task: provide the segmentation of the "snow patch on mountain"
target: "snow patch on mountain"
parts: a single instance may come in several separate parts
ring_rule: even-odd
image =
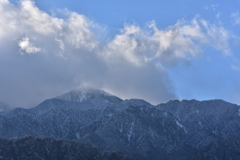
[[[76,135],[77,139],[80,139],[80,135],[77,131]]]
[[[102,90],[92,89],[81,89],[77,90],[74,90],[57,97],[55,98],[68,101],[81,102],[90,98],[102,97],[111,96],[112,96],[112,95]]]
[[[133,134],[134,121],[133,123],[132,121],[131,126],[127,134],[128,138],[129,143]]]
[[[185,133],[188,133],[186,129],[179,121],[175,120],[175,121],[177,125],[178,126],[183,129]]]
[[[179,122],[176,120],[176,124],[181,128],[183,128],[183,125]]]

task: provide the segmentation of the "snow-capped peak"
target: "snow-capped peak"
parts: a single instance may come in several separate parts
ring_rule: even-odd
[[[103,97],[114,96],[108,93],[103,90],[93,89],[87,88],[83,88],[85,89],[79,89],[71,91],[55,98],[69,101],[80,102],[81,102],[90,98]]]

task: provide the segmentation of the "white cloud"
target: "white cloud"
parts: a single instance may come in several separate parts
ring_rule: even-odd
[[[190,21],[180,20],[174,25],[170,26],[163,30],[159,29],[154,21],[147,24],[148,29],[143,29],[135,24],[126,24],[119,34],[115,35],[113,39],[108,41],[103,41],[97,32],[102,30],[100,25],[96,24],[83,15],[74,12],[64,11],[66,18],[62,19],[40,10],[33,1],[27,0],[20,1],[18,6],[14,6],[6,0],[0,0],[0,47],[1,51],[0,56],[0,74],[2,78],[0,80],[0,94],[1,100],[16,106],[29,106],[38,103],[47,98],[52,97],[79,86],[83,84],[87,84],[94,87],[106,89],[124,98],[141,98],[154,103],[164,102],[168,100],[177,98],[175,91],[167,72],[166,68],[170,67],[176,67],[179,62],[186,62],[191,61],[193,57],[198,57],[204,49],[205,45],[214,47],[224,53],[229,50],[228,42],[229,34],[223,27],[212,24],[202,19],[197,17]],[[35,54],[32,56],[18,56],[19,50],[24,54]]]
[[[85,47],[89,49],[93,49],[95,48],[97,44],[94,40],[95,39],[94,34],[90,31],[91,25],[93,25],[91,21],[88,20],[85,16],[77,14],[78,13],[71,13],[71,14],[67,22],[67,31],[62,33],[64,34],[63,35],[69,43],[73,45],[77,48]]]
[[[26,53],[31,54],[36,53],[41,51],[41,49],[34,46],[30,41],[28,37],[23,38],[19,43],[18,42],[20,49],[21,47],[21,51],[25,51]],[[23,54],[24,54],[24,52],[20,52]]]
[[[36,7],[34,2],[29,0],[24,0],[20,2],[20,15],[19,15],[21,19],[20,19],[23,24],[23,25],[27,25],[30,28],[34,30],[39,33],[44,34],[50,34],[54,32],[55,32],[56,29],[62,29],[63,21],[64,20],[53,17],[50,16],[46,13],[40,10]],[[19,11],[17,12],[18,14],[19,12]]]
[[[124,58],[128,61],[136,65],[143,65],[152,61],[158,60],[166,65],[176,65],[179,61],[192,59],[190,57],[195,57],[200,55],[205,45],[210,45],[218,50],[222,51],[224,54],[229,55],[231,54],[228,43],[229,35],[228,31],[222,27],[211,24],[204,20],[196,17],[190,22],[182,20],[178,21],[175,25],[171,26],[164,30],[159,30],[156,25],[154,21],[149,23],[148,24],[149,30],[143,30],[137,26],[133,25],[126,25],[122,30],[121,34],[115,36],[115,38],[110,42],[106,48],[106,57],[110,60],[114,60],[119,59],[115,57],[120,57]]]
[[[141,45],[143,45],[139,43],[135,37],[141,31],[139,27],[132,25],[128,26],[124,26],[126,27],[120,32],[123,34],[117,35],[116,35],[114,39],[106,46],[106,54],[103,56],[106,56],[107,60],[112,61],[119,59],[119,57],[125,58],[125,60],[129,61],[134,64],[139,65],[140,65],[141,61],[141,60],[138,54],[141,49]]]

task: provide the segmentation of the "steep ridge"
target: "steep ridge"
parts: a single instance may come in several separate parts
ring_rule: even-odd
[[[133,160],[133,158],[129,156],[121,154],[120,152],[108,152],[99,150],[95,147],[91,147],[77,142],[66,140],[57,140],[49,138],[38,138],[31,136],[17,139],[6,139],[0,138],[0,159],[5,160],[9,159],[40,160],[44,159],[45,160],[60,160],[58,159],[67,160],[101,160]]]
[[[127,154],[131,154],[138,159],[176,159],[181,160],[197,154],[205,147],[220,139],[225,139],[240,133],[240,125],[239,106],[221,100],[199,101],[193,100],[189,101],[185,100],[181,101],[177,100],[155,106],[143,100],[133,99],[123,101],[116,97],[101,91],[94,91],[95,96],[91,90],[89,94],[84,92],[85,95],[92,95],[83,97],[81,101],[73,98],[66,99],[66,97],[72,97],[73,91],[53,99],[46,100],[34,108],[28,109],[17,108],[12,110],[0,113],[0,137],[4,137],[15,138],[30,135],[42,137],[48,137],[73,140],[94,146],[104,150],[116,151],[117,150]],[[7,130],[5,126],[10,126]]]

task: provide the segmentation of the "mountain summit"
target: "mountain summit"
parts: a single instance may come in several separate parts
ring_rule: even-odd
[[[119,98],[108,93],[103,90],[94,89],[90,88],[83,88],[85,89],[81,89],[73,90],[62,95],[55,98],[67,101],[78,102],[82,102],[86,100],[94,98],[98,98],[100,97],[105,99],[109,101],[117,102],[121,102],[122,100]]]

